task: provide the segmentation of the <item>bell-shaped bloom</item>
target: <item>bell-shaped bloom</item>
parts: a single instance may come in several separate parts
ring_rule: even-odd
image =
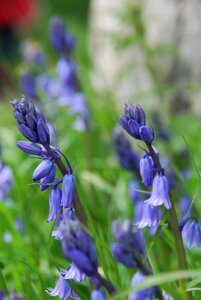
[[[57,51],[60,53],[69,53],[74,49],[75,43],[75,37],[67,31],[67,30],[63,21],[63,20],[58,17],[53,17],[50,21],[50,26],[49,35],[50,41],[52,45],[55,49]]]
[[[65,269],[60,270],[61,275],[66,279],[70,279],[74,280],[78,282],[82,282],[84,280],[85,274],[80,271],[73,262],[66,271]]]
[[[39,139],[41,143],[45,145],[49,145],[50,141],[49,129],[44,120],[43,119],[39,119],[37,123],[37,130]]]
[[[129,220],[126,220],[122,221],[114,221],[112,225],[112,231],[117,241],[117,243],[112,244],[112,247],[111,247],[114,258],[116,261],[130,268],[137,268],[140,260],[142,259],[144,262],[146,257],[145,250],[145,241],[142,233],[140,230],[136,230],[132,224]]]
[[[139,133],[142,140],[147,143],[151,143],[153,141],[154,137],[154,133],[153,129],[146,126],[141,126],[139,129]]]
[[[102,290],[96,289],[98,290],[93,290],[91,293],[90,300],[106,300],[106,295]]]
[[[41,179],[42,178],[47,176],[51,170],[54,164],[52,160],[46,159],[42,161],[34,171],[32,179],[34,180],[32,181],[36,181]]]
[[[41,179],[40,184],[40,190],[43,191],[47,189],[51,184],[53,184],[55,177],[56,172],[56,168],[54,164],[53,164],[51,169],[47,176],[47,177]]]
[[[71,208],[72,206],[73,199],[75,191],[75,179],[73,175],[71,174],[66,174],[63,179],[62,188],[62,206],[65,208]]]
[[[167,210],[171,208],[171,204],[169,196],[168,186],[168,182],[166,177],[164,175],[160,174],[158,175],[156,175],[153,181],[151,197],[148,199],[152,206],[161,206],[163,203]]]
[[[116,243],[113,243],[111,246],[112,253],[114,257],[115,260],[120,263],[129,268],[137,268],[137,266],[133,257],[131,251],[127,250],[122,246]]]
[[[120,115],[119,121],[122,127],[132,136],[137,139],[142,140],[147,143],[151,143],[153,141],[154,137],[154,131],[146,126],[146,117],[143,109],[138,105],[134,107],[130,106],[126,104],[125,107],[124,111],[124,115]]]
[[[49,197],[49,206],[50,210],[48,218],[48,222],[55,220],[61,208],[61,190],[57,187],[55,187],[51,189]]]
[[[2,290],[0,290],[0,300],[3,300],[5,295],[4,294]]]
[[[13,176],[12,171],[10,167],[0,162],[0,200],[4,200],[3,201],[7,199],[7,195],[10,190],[11,190],[13,183]]]
[[[147,154],[145,154],[145,155],[140,161],[140,174],[142,178],[142,183],[147,187],[151,186],[153,180],[154,172],[154,164],[153,160],[151,156]]]
[[[159,207],[153,206],[151,201],[150,200],[146,200],[140,208],[138,214],[139,212],[138,222],[135,224],[139,227],[137,228],[143,228],[147,226],[149,227],[153,227],[157,225],[159,223],[160,219],[161,216]]]
[[[22,125],[19,125],[19,130],[25,138],[26,138],[32,142],[36,143],[37,141],[38,143],[38,138],[35,132],[30,129],[29,127],[24,124],[20,124]]]
[[[201,247],[201,224],[195,220],[191,218],[190,217],[183,227],[181,233],[182,231],[182,237],[184,242],[189,249],[196,246],[199,247]]]
[[[42,149],[40,146],[34,143],[22,141],[17,141],[16,144],[20,149],[26,153],[36,155],[41,155]]]
[[[69,298],[72,299],[76,300],[80,300],[80,299],[75,293],[72,289],[70,285],[67,282],[62,276],[60,276],[57,282],[55,287],[53,288],[48,288],[46,291],[47,294],[51,296],[58,296],[60,300],[65,300]]]
[[[23,134],[22,135],[32,142],[35,143],[41,142],[40,143],[45,145],[49,145],[50,141],[49,132],[48,128],[46,124],[44,115],[38,110],[36,110],[34,105],[26,100],[26,98],[22,98],[22,101],[14,100],[11,102],[13,106],[13,114],[18,124],[19,131]]]
[[[89,235],[83,230],[78,222],[73,220],[70,220],[66,218],[59,224],[58,232],[60,232],[62,247],[65,256],[74,263],[79,270],[85,274],[90,277],[95,276],[96,272],[97,272],[98,262],[95,247],[93,242]]]
[[[131,292],[128,299],[131,300],[152,300],[154,299],[154,295],[155,289],[154,287],[152,288],[145,289],[145,288],[140,290],[136,292]],[[139,272],[137,272],[133,277],[131,282],[131,286],[134,287],[138,284],[146,279],[146,276],[143,274]]]

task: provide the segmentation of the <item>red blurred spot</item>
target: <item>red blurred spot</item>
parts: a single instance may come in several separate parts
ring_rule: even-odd
[[[0,0],[0,27],[5,26],[9,26],[22,25],[20,26],[26,25],[27,27],[27,23],[33,20],[36,14],[37,7],[36,2],[35,0]]]

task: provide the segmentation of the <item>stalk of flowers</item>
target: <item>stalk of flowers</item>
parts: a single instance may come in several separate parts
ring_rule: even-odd
[[[56,239],[60,240],[64,254],[72,263],[68,270],[61,271],[60,277],[54,289],[48,289],[47,292],[52,296],[59,296],[61,300],[69,297],[72,299],[80,299],[73,291],[71,287],[66,281],[66,279],[81,282],[86,275],[93,283],[97,291],[101,293],[100,287],[105,287],[110,294],[115,292],[113,285],[101,276],[98,271],[98,262],[94,245],[92,240],[88,234],[83,230],[80,224],[86,225],[86,217],[75,187],[75,179],[72,168],[68,160],[59,149],[52,146],[50,139],[50,133],[43,114],[24,98],[20,101],[16,100],[12,101],[14,116],[18,124],[18,129],[29,142],[21,141],[17,141],[17,146],[26,153],[34,155],[42,160],[33,173],[33,182],[40,181],[40,190],[43,191],[50,187],[49,199],[50,211],[49,210],[48,222],[56,220],[56,227],[52,234]],[[56,178],[56,165],[62,173],[63,178]],[[63,163],[62,156],[65,158],[65,164]],[[62,190],[58,187],[62,184]]]
[[[123,221],[114,221],[112,225],[112,231],[115,238],[117,242],[112,244],[112,252],[114,257],[116,261],[122,264],[127,268],[131,268],[140,272],[135,274],[132,280],[132,285],[137,284],[136,280],[136,276],[140,276],[144,278],[147,276],[152,275],[152,270],[146,254],[145,240],[143,235],[141,231],[134,226],[128,219]],[[154,295],[159,299],[164,299],[161,291],[156,285],[152,288],[143,290],[136,294],[132,293],[128,299],[146,299],[144,298],[137,298],[138,295],[140,297],[141,293],[146,296],[150,299],[154,299]]]
[[[150,197],[144,201],[141,211],[139,213],[139,218],[138,227],[143,228],[146,226],[152,227],[159,223],[160,219],[160,215],[159,210],[162,205],[168,210],[170,211],[171,222],[170,222],[176,246],[178,263],[181,270],[187,269],[187,264],[184,247],[181,234],[179,228],[178,220],[174,204],[171,200],[169,194],[169,187],[167,178],[165,174],[165,171],[160,162],[159,154],[153,146],[154,134],[154,130],[146,125],[146,116],[144,111],[138,104],[136,107],[130,106],[126,104],[125,107],[124,114],[120,116],[119,120],[121,125],[126,132],[134,138],[145,143],[147,150],[144,157],[140,162],[140,172],[142,177],[142,181],[146,187],[152,185],[152,191]],[[180,284],[183,291],[188,299],[193,299],[190,293],[186,294],[185,289],[185,282],[181,280]]]
[[[12,292],[11,292],[7,295],[5,295],[3,291],[0,290],[0,300],[22,300],[24,299],[22,295]]]
[[[50,43],[57,53],[59,57],[56,67],[56,72],[57,74],[56,85],[60,87],[57,90],[57,97],[58,104],[63,105],[67,105],[69,108],[69,114],[77,117],[74,124],[75,129],[82,131],[88,129],[90,126],[90,114],[89,109],[87,105],[85,97],[81,89],[77,74],[78,68],[73,59],[73,53],[75,46],[75,36],[68,31],[62,19],[58,17],[55,17],[50,20],[50,26],[49,35]]]

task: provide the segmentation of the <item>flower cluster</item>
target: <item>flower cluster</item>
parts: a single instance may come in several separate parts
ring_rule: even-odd
[[[120,116],[120,123],[125,130],[132,136],[137,139],[142,140],[148,146],[148,150],[145,154],[143,158],[140,159],[139,170],[144,186],[148,187],[152,186],[152,189],[150,197],[144,201],[143,205],[139,206],[137,211],[138,213],[136,225],[140,228],[149,227],[153,227],[157,226],[161,218],[160,206],[164,205],[167,210],[171,209],[171,202],[169,196],[169,186],[167,177],[165,175],[164,168],[162,168],[159,159],[159,154],[157,150],[152,146],[152,142],[154,138],[154,130],[146,126],[146,116],[144,110],[139,106],[134,107],[125,105],[124,115]]]
[[[72,168],[68,160],[59,149],[52,146],[51,141],[50,130],[46,123],[44,115],[23,97],[21,101],[16,100],[12,101],[13,109],[13,113],[18,125],[19,130],[28,141],[18,141],[17,146],[26,153],[31,154],[43,161],[34,170],[32,178],[34,182],[40,181],[40,191],[50,188],[49,197],[49,203],[50,209],[47,221],[50,222],[56,220],[56,226],[52,234],[55,238],[60,241],[65,257],[72,263],[67,270],[61,270],[59,279],[54,289],[51,288],[47,289],[47,293],[52,296],[58,296],[64,300],[68,297],[72,299],[80,299],[65,280],[82,282],[86,275],[93,283],[96,289],[93,292],[92,299],[95,299],[96,292],[101,294],[99,295],[104,295],[100,289],[101,286],[106,286],[110,291],[114,291],[113,286],[98,274],[98,262],[94,244],[89,234],[84,231],[78,221],[84,222],[84,212],[78,210],[77,206],[73,210],[74,202],[79,203],[79,209],[82,209],[80,201],[76,193],[75,184],[75,179]],[[56,178],[56,167],[58,167],[63,174],[63,178]],[[62,162],[62,155],[65,159],[66,165]],[[61,184],[61,190],[59,187]]]
[[[154,131],[150,128],[146,126],[146,118],[145,114],[143,110],[140,106],[133,107],[126,104],[125,106],[124,115],[121,115],[119,119],[121,125],[131,136],[135,138],[143,141],[147,143],[151,143],[153,141],[154,137]]]
[[[75,44],[75,37],[67,30],[63,21],[59,17],[55,17],[50,20],[49,38],[51,44],[59,56],[58,63],[57,61],[55,76],[49,75],[46,69],[45,59],[43,59],[44,55],[32,42],[28,48],[28,50],[24,49],[24,56],[28,67],[25,68],[21,76],[21,86],[25,96],[33,100],[37,100],[46,111],[50,119],[54,119],[55,111],[50,111],[51,104],[62,106],[67,106],[69,114],[76,117],[74,124],[75,129],[82,131],[89,128],[89,123],[90,115],[84,94],[82,93],[77,74],[78,72],[78,68],[72,57]]]

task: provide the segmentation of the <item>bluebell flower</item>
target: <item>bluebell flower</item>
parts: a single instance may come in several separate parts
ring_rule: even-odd
[[[188,197],[184,196],[180,198],[179,205],[181,213],[180,220],[180,230],[181,230],[188,219],[191,218],[191,210],[192,204],[189,199]]]
[[[61,191],[58,187],[54,186],[50,191],[49,200],[49,204],[50,210],[48,218],[48,222],[55,220],[57,216],[61,209]]]
[[[140,261],[146,261],[145,258],[146,257],[145,252],[145,241],[143,236],[140,230],[136,230],[128,219],[123,221],[114,221],[112,225],[112,231],[117,241],[117,243],[112,244],[112,247],[111,247],[113,255],[116,261],[121,263],[127,267],[134,268],[142,267],[141,266]],[[147,265],[147,269],[149,269],[148,267]]]
[[[201,247],[201,223],[197,221],[192,218],[189,218],[183,226],[181,230],[183,240],[186,245],[189,249],[196,246],[199,247]]]
[[[145,142],[150,144],[153,141],[154,137],[154,133],[152,129],[146,126],[145,125],[146,121],[146,117],[143,109],[138,105],[134,107],[126,104],[125,107],[124,111],[124,115],[121,115],[119,119],[121,126],[132,136],[137,139],[142,140]]]
[[[22,98],[22,101],[14,100],[11,102],[13,106],[13,113],[16,120],[17,121],[19,130],[22,134],[26,138],[32,142],[35,143],[40,143],[44,145],[49,145],[50,142],[49,131],[48,127],[45,121],[44,115],[38,110],[36,110],[33,104],[28,102],[25,98]]]
[[[42,147],[35,143],[28,142],[22,141],[17,141],[16,144],[21,150],[28,154],[38,155],[40,156],[42,152]]]
[[[88,234],[81,228],[80,224],[76,221],[70,220],[66,218],[64,221],[60,223],[58,230],[60,232],[60,236],[62,237],[61,241],[64,254],[69,260],[73,262],[80,271],[84,273],[89,277],[96,276],[97,272],[98,262],[95,247],[92,240]]]
[[[131,292],[128,299],[131,300],[152,300],[156,298],[154,298],[155,288],[145,288],[135,292]],[[131,286],[134,287],[141,282],[143,282],[146,278],[146,277],[143,273],[137,272],[133,277],[131,282]]]
[[[124,135],[119,127],[118,127],[114,129],[112,137],[112,141],[113,147],[116,152],[118,161],[120,165],[124,168],[132,171],[138,173],[139,171],[139,164],[140,158],[138,153],[134,151],[133,150],[131,145],[129,141]]]
[[[40,190],[43,191],[47,189],[50,185],[53,185],[56,173],[56,168],[54,164],[53,164],[51,169],[50,170],[50,171],[47,176],[42,178],[40,181]]]
[[[0,300],[4,300],[4,294],[2,290],[0,290]]]
[[[149,227],[153,227],[157,225],[160,221],[161,216],[159,207],[155,206],[154,207],[152,203],[150,200],[146,200],[143,204],[139,209],[138,214],[139,214],[137,223],[135,224],[139,227],[137,228],[143,228],[147,226]]]
[[[151,186],[152,183],[155,170],[155,166],[152,158],[147,152],[142,159],[140,161],[140,174],[142,178],[142,183],[147,187]]]
[[[53,168],[54,164],[53,160],[47,159],[46,159],[42,161],[34,171],[33,176],[33,181],[36,181],[41,179],[47,176],[51,170]]]
[[[60,53],[69,53],[74,49],[75,43],[75,37],[71,34],[66,31],[65,25],[63,21],[58,17],[55,17],[50,20],[50,26],[49,35],[50,41],[52,45],[55,49],[57,51]]]
[[[21,76],[21,86],[23,93],[25,96],[34,100],[37,99],[36,87],[35,80],[32,74],[28,71],[24,71],[22,75]]]
[[[85,274],[80,271],[73,262],[68,268],[67,270],[64,269],[60,270],[61,275],[66,279],[72,279],[78,282],[82,282],[84,280]]]
[[[9,191],[10,191],[13,185],[13,176],[12,171],[10,167],[6,165],[1,162],[0,163],[0,200],[6,201],[5,200],[7,199]]]
[[[72,289],[70,285],[67,282],[62,276],[60,276],[57,282],[55,287],[54,288],[50,288],[46,289],[46,293],[51,296],[58,296],[60,300],[65,300],[69,298],[75,300],[80,300],[80,299],[75,293]]]
[[[171,208],[171,204],[169,196],[169,191],[168,182],[166,176],[162,174],[159,174],[154,177],[154,178],[152,186],[152,190],[150,198],[148,200],[152,205],[153,206],[161,206],[163,203],[167,210]]]
[[[75,191],[75,179],[73,175],[71,174],[66,174],[63,179],[62,188],[62,198],[61,202],[63,207],[66,208],[71,208],[72,206],[73,199]]]
[[[57,63],[56,70],[59,80],[63,83],[71,87],[72,87],[72,89],[76,88],[76,67],[74,63],[70,60],[65,58],[60,58],[58,62]]]
[[[19,218],[15,218],[14,224],[16,229],[22,234],[24,234],[24,225],[21,218],[17,217]]]
[[[131,252],[121,245],[117,244],[118,243],[113,243],[111,246],[112,253],[115,260],[120,263],[129,268],[137,268],[137,265],[135,261]]]
[[[102,290],[96,289],[98,290],[93,290],[91,293],[90,300],[106,300],[106,295]]]
[[[26,41],[22,43],[21,42],[20,48],[23,58],[25,61],[27,63],[39,66],[44,66],[45,64],[46,59],[44,54],[40,48],[40,46],[36,43],[32,41]]]

